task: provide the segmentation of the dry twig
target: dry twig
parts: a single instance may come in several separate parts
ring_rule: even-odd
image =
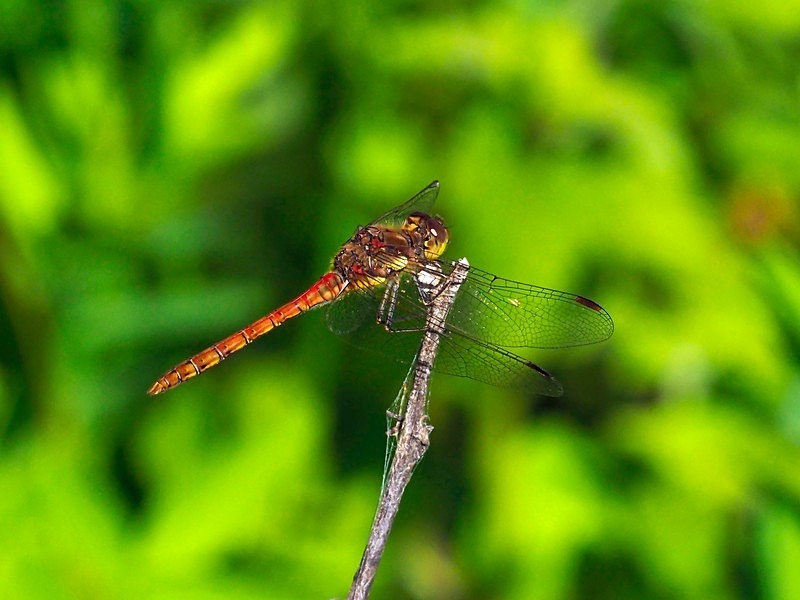
[[[438,290],[429,307],[425,333],[415,361],[413,380],[404,417],[401,423],[395,452],[384,487],[365,551],[348,596],[348,600],[367,599],[403,494],[417,465],[421,460],[429,445],[429,435],[432,429],[429,423],[426,409],[429,383],[446,317],[454,301],[459,288],[466,278],[470,267],[467,260],[462,258],[455,263],[455,267],[451,273],[438,282]]]

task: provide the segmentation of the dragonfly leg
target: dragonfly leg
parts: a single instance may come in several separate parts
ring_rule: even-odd
[[[393,324],[394,312],[397,302],[397,296],[399,289],[399,282],[397,278],[393,278],[387,281],[386,290],[382,299],[377,316],[377,323],[384,326],[389,331],[393,331]]]
[[[401,288],[401,280],[398,278],[387,279],[385,292],[381,301],[376,319],[378,324],[383,326],[389,332],[396,333],[421,332],[425,330],[423,323],[413,324],[403,321],[408,321],[407,316],[396,312],[399,300],[404,293],[409,293]],[[418,292],[416,292],[421,294],[419,283],[416,283]],[[422,296],[423,304],[427,304],[424,296]],[[399,317],[399,323],[395,322],[395,316]]]

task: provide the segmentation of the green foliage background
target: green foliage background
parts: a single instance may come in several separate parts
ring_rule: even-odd
[[[377,598],[800,598],[800,279],[798,209],[800,183],[800,5],[784,1],[419,2],[9,1],[0,7],[0,596],[8,598],[322,598],[345,595],[365,541],[380,486],[386,410],[403,380],[404,369],[353,349],[327,333],[318,312],[292,322],[219,368],[157,400],[143,395],[150,382],[173,364],[264,314],[313,282],[354,229],[438,178],[443,182],[438,209],[453,231],[452,255],[512,279],[583,293],[603,304],[617,321],[615,337],[600,346],[531,355],[563,381],[567,395],[558,401],[528,398],[468,381],[437,377],[431,401],[433,445],[412,483],[373,591]]]

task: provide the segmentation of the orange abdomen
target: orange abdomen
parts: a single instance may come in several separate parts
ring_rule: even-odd
[[[248,326],[211,346],[179,364],[159,378],[148,390],[149,395],[161,394],[196,376],[219,363],[223,360],[286,321],[310,309],[333,301],[342,293],[347,283],[339,273],[333,272],[327,274],[301,295]]]

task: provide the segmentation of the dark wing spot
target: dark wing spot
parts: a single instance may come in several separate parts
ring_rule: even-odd
[[[575,297],[576,302],[591,309],[599,312],[603,310],[601,306],[595,302],[587,298],[580,296]]]
[[[554,376],[547,371],[536,364],[532,362],[527,362],[526,365],[527,366],[548,378],[552,378]]]

